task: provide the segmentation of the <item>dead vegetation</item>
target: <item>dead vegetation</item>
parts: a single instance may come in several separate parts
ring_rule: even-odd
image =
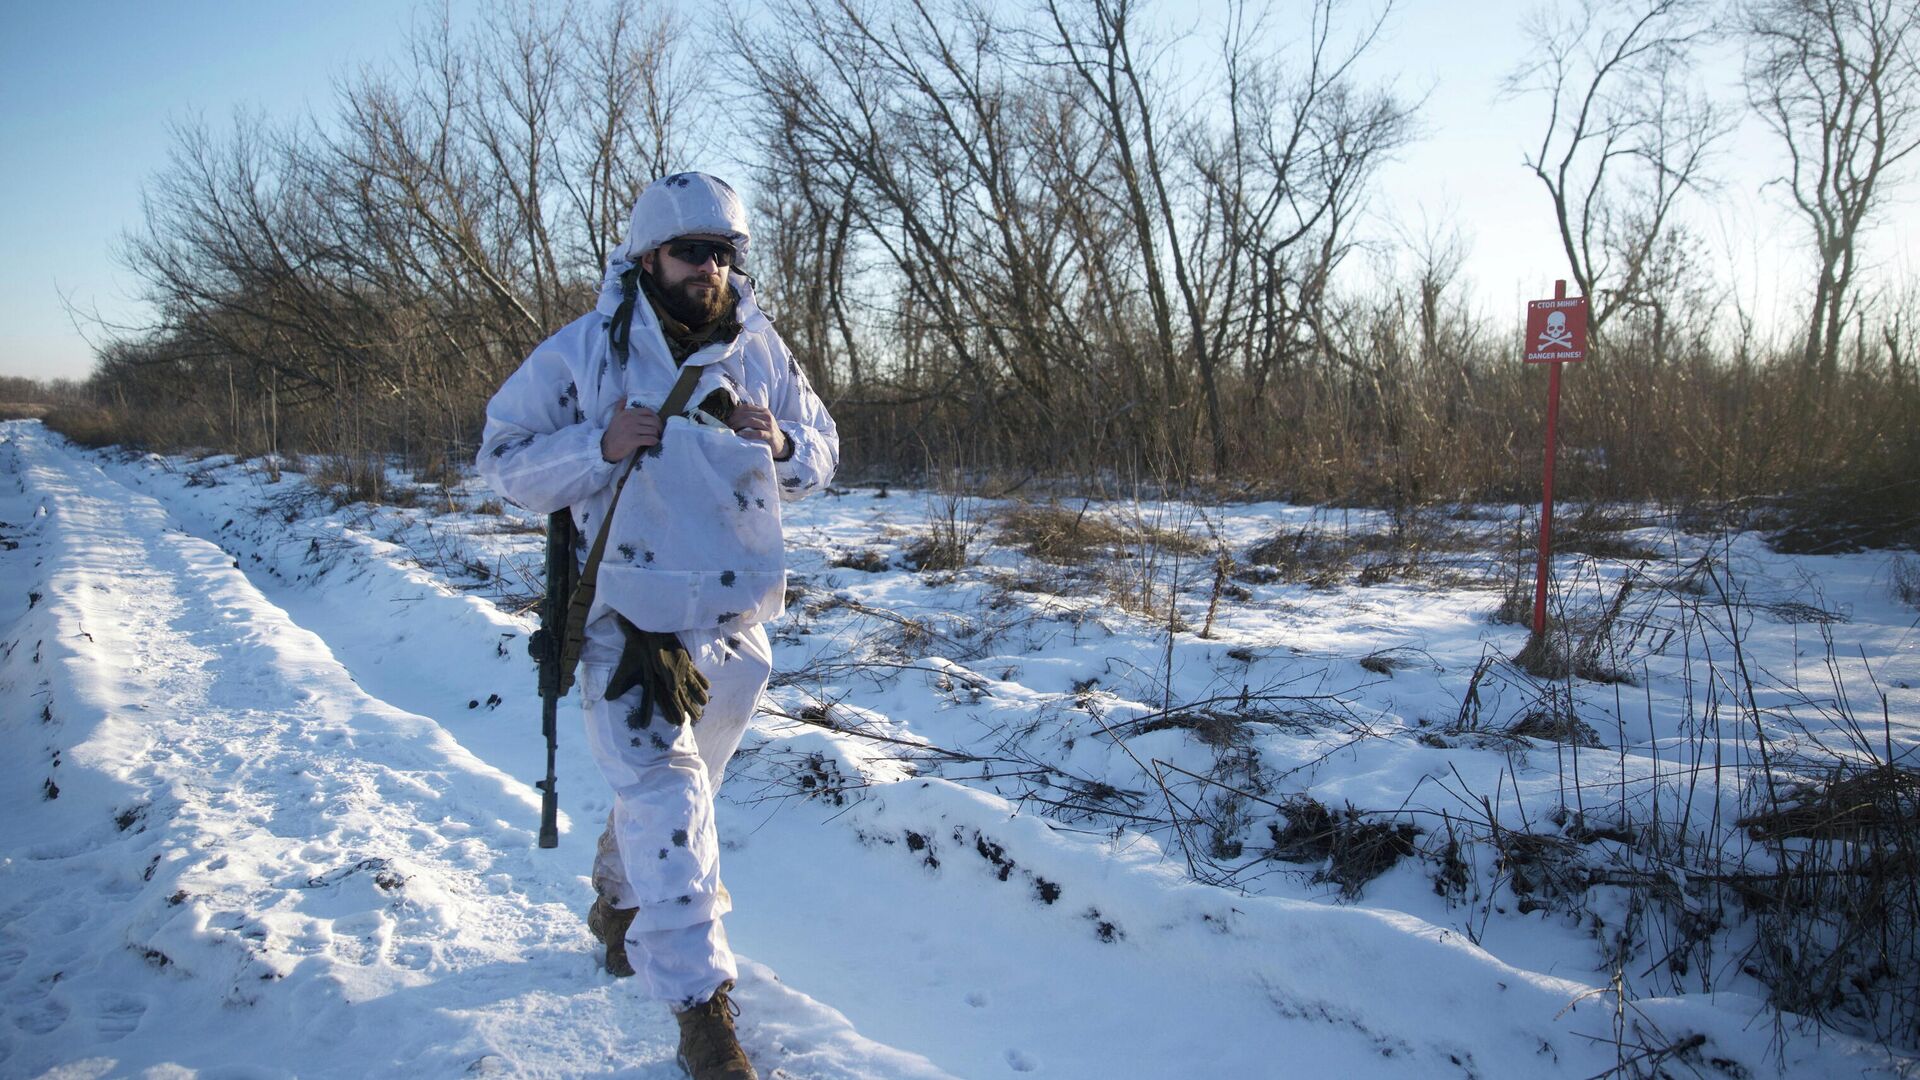
[[[1581,554],[1597,559],[1629,561],[1660,559],[1663,553],[1646,540],[1633,537],[1628,533],[1661,523],[1654,520],[1633,517],[1629,509],[1596,502],[1587,502],[1579,505],[1571,516],[1555,519],[1552,542],[1555,554]]]
[[[828,564],[836,568],[850,569],[866,573],[878,573],[890,568],[890,560],[882,553],[872,548],[858,548],[837,556]]]
[[[1366,817],[1349,805],[1337,814],[1304,794],[1290,798],[1279,813],[1284,825],[1274,822],[1267,825],[1272,843],[1267,857],[1293,863],[1322,863],[1313,880],[1338,884],[1340,895],[1349,900],[1359,898],[1366,884],[1416,852],[1415,841],[1422,831],[1411,824]]]
[[[1130,614],[1184,631],[1189,628],[1187,617],[1177,608],[1177,593],[1201,579],[1211,584],[1205,628],[1209,630],[1220,601],[1230,591],[1244,599],[1251,595],[1226,581],[1233,562],[1217,541],[1203,535],[1194,525],[1201,520],[1193,511],[1161,508],[1135,500],[1098,503],[1088,498],[1077,504],[1016,502],[994,515],[996,543],[1022,553],[1038,564],[1011,584],[1018,590],[1075,596],[1091,590]]]
[[[405,507],[417,505],[419,501],[417,489],[408,484],[396,484],[389,479],[387,463],[378,456],[323,456],[308,474],[310,483],[326,493],[337,509],[358,503]]]
[[[1323,589],[1345,584],[1367,586],[1399,581],[1454,583],[1474,577],[1454,556],[1483,554],[1488,545],[1488,534],[1472,522],[1456,520],[1419,507],[1404,507],[1388,513],[1384,525],[1352,529],[1344,520],[1337,527],[1317,512],[1313,520],[1277,533],[1247,550],[1247,559],[1254,566],[1268,569],[1267,574],[1241,572],[1242,579],[1263,583],[1277,580]]]
[[[902,747],[917,770],[975,783],[1076,826],[1137,829],[1158,837],[1197,881],[1247,888],[1266,874],[1291,874],[1355,903],[1384,875],[1416,868],[1477,937],[1494,918],[1551,918],[1588,932],[1626,1010],[1633,996],[1738,989],[1767,993],[1777,1008],[1906,1047],[1920,1042],[1920,779],[1909,765],[1891,763],[1892,744],[1846,714],[1842,688],[1818,698],[1742,663],[1743,633],[1782,612],[1819,633],[1834,625],[1819,597],[1748,596],[1716,555],[1683,562],[1595,544],[1609,555],[1572,560],[1552,591],[1558,663],[1547,675],[1532,674],[1491,649],[1462,681],[1457,715],[1431,718],[1414,731],[1375,725],[1341,697],[1276,685],[1122,711],[1114,702],[1162,692],[1158,683],[1111,693],[1098,677],[1079,682],[1057,702],[985,738],[993,753]],[[804,617],[850,644],[792,679],[825,687],[849,679],[927,678],[958,702],[991,692],[930,660],[990,654],[1045,620],[1071,618],[1053,600],[1003,601],[988,596],[984,620],[962,627],[823,598]],[[1386,808],[1325,801],[1306,772],[1269,753],[1271,737],[1312,744],[1314,761],[1366,742],[1401,738],[1439,750],[1489,750],[1510,762],[1490,791],[1475,789],[1440,765],[1429,793]],[[1139,545],[1142,537],[1095,507],[1020,504],[995,519],[995,542],[1030,555],[1038,569],[1004,573],[1097,584],[1090,567]],[[1644,732],[1622,726],[1648,684],[1644,667],[1654,657],[1699,659],[1711,684],[1686,697],[1685,738],[1647,750]],[[1241,569],[1268,568],[1310,585],[1315,557],[1353,569],[1352,554],[1398,555],[1382,538],[1335,544],[1295,528],[1267,539]],[[1044,747],[1093,738],[1133,761],[1132,777],[1070,775]],[[1388,649],[1351,660],[1370,675],[1399,678],[1417,659]],[[1196,558],[1186,597],[1196,605],[1226,577],[1219,561]],[[1522,801],[1514,772],[1529,758],[1559,784]],[[1596,688],[1615,695],[1613,713],[1596,713]],[[1226,655],[1250,666],[1261,654],[1240,646]],[[1629,743],[1643,766],[1651,775],[1627,770]],[[1643,526],[1608,517],[1614,535]],[[1490,574],[1514,561],[1498,550]]]
[[[982,530],[978,521],[975,500],[960,491],[957,468],[948,472],[945,490],[931,497],[926,531],[905,549],[903,556],[908,565],[921,572],[938,573],[959,571],[973,562],[973,549]]]
[[[1208,542],[1188,531],[1163,524],[1138,511],[1095,506],[1090,499],[1075,507],[1054,503],[1017,503],[997,515],[998,542],[1044,562],[1060,565],[1078,566],[1146,548],[1195,557],[1208,551]]]
[[[1910,607],[1920,608],[1920,568],[1913,562],[1901,556],[1895,556],[1891,561],[1889,567],[1891,593],[1896,600]]]

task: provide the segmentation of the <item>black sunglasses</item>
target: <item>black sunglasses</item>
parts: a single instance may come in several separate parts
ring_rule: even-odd
[[[738,255],[732,246],[724,242],[700,240],[676,240],[666,246],[667,253],[679,261],[695,266],[702,265],[711,257],[718,268],[725,268],[734,265]]]

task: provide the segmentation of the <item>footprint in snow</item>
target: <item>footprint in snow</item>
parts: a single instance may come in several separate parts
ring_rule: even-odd
[[[145,1000],[131,995],[115,992],[104,992],[97,997],[95,1007],[96,1014],[95,1025],[102,1042],[111,1042],[123,1038],[137,1028],[148,1007]]]
[[[30,954],[25,949],[13,946],[0,948],[0,983],[9,982]]]
[[[61,1027],[70,1016],[71,1010],[66,1004],[40,988],[34,987],[8,996],[8,1011],[15,1027],[29,1034],[45,1035]]]

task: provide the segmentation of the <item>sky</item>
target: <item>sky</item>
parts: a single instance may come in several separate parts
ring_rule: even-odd
[[[388,0],[328,0],[318,3],[175,0],[166,3],[8,0],[0,3],[0,250],[0,375],[83,379],[91,368],[93,329],[77,332],[66,303],[115,321],[138,321],[137,282],[113,260],[122,236],[141,221],[141,183],[166,163],[170,125],[202,116],[219,129],[239,107],[287,118],[309,108],[328,113],[334,75],[386,58],[405,33],[411,7]]]
[[[335,77],[396,56],[414,10],[405,0],[339,0],[310,4],[183,0],[160,4],[79,0],[59,4],[0,1],[0,292],[0,375],[84,379],[103,331],[73,317],[68,307],[123,325],[141,322],[136,280],[113,259],[123,236],[141,222],[141,183],[165,165],[171,124],[203,118],[218,130],[241,108],[278,118],[331,113]],[[1468,250],[1463,284],[1477,313],[1517,317],[1527,299],[1551,296],[1553,279],[1565,276],[1545,190],[1522,167],[1524,151],[1538,136],[1539,104],[1501,96],[1501,80],[1529,51],[1521,25],[1540,0],[1486,0],[1473,4],[1409,0],[1396,8],[1365,72],[1422,101],[1420,139],[1383,172],[1366,229],[1379,239],[1439,227],[1457,229]],[[1778,155],[1765,132],[1750,121],[1727,143],[1717,164],[1725,183],[1696,225],[1714,240],[1717,280],[1765,320],[1791,314],[1803,235],[1766,179]],[[1868,254],[1890,276],[1920,274],[1920,183],[1908,182],[1885,216]],[[1737,58],[1725,52],[1702,61],[1702,76],[1722,98],[1739,96]],[[1202,13],[1185,49],[1204,65],[1212,22]],[[456,0],[456,17],[474,5]]]

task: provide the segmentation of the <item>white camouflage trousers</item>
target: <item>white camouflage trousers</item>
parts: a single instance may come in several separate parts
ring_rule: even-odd
[[[737,969],[720,920],[732,906],[720,876],[713,800],[726,766],[737,747],[771,673],[771,654],[765,631],[757,626],[729,634],[679,633],[698,670],[709,679],[709,699],[700,720],[690,725],[668,724],[656,708],[652,716],[638,716],[639,687],[610,702],[603,698],[604,687],[624,643],[613,619],[603,619],[590,628],[582,655],[580,681],[589,749],[614,792],[614,803],[598,847],[592,878],[598,894],[617,907],[639,909],[627,934],[629,958],[647,981],[650,995],[680,1011],[707,1000],[720,985],[737,978]]]

